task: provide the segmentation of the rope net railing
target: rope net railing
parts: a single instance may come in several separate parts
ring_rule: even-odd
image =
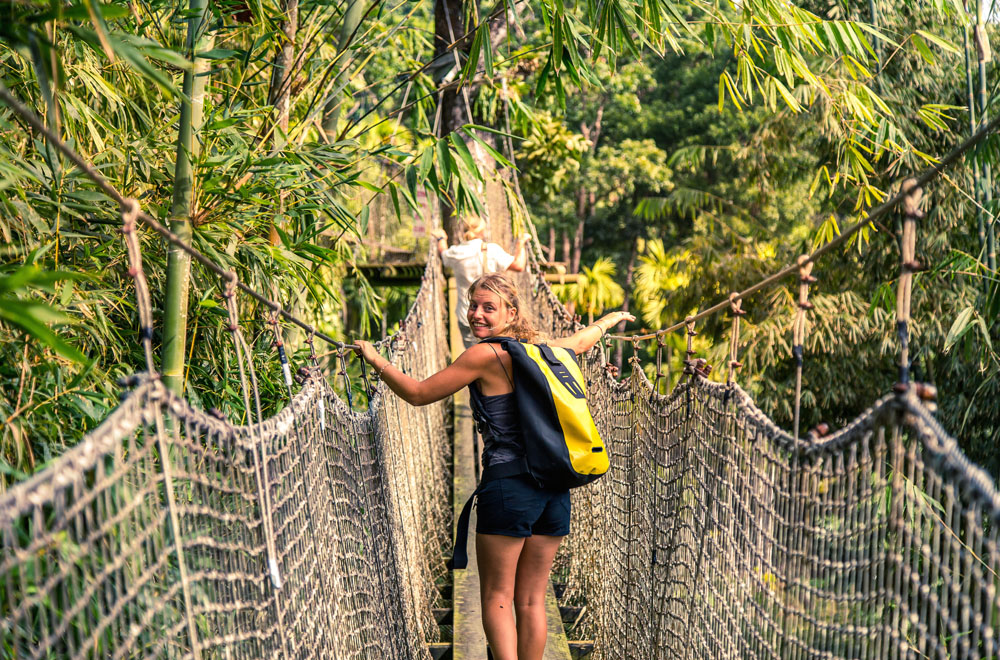
[[[718,383],[708,380],[701,360],[689,359],[686,375],[669,395],[659,395],[633,355],[630,375],[616,380],[601,346],[582,357],[591,410],[611,454],[612,471],[587,487],[573,490],[573,528],[558,557],[557,573],[566,584],[564,602],[582,607],[571,637],[594,640],[594,660],[686,658],[996,658],[1000,652],[1000,552],[996,533],[1000,522],[1000,499],[991,476],[970,463],[924,404],[922,386],[914,385],[882,398],[842,430],[825,438],[815,431],[800,439],[779,429],[735,382]],[[580,326],[553,295],[532,254],[532,272],[523,277],[537,328],[554,337]],[[739,299],[733,299],[735,334],[738,338]]]
[[[416,409],[385,393],[380,382],[369,409],[359,413],[337,396],[318,369],[307,369],[301,389],[277,416],[250,426],[234,426],[190,407],[156,379],[145,379],[98,429],[42,473],[6,493],[0,503],[0,658],[273,658],[404,659],[427,657],[424,643],[439,639],[432,609],[438,597],[437,583],[445,576],[443,550],[450,541],[449,462],[444,402]],[[432,259],[415,303],[389,347],[392,361],[416,377],[429,375],[445,366],[443,276]]]
[[[290,402],[276,417],[238,427],[192,408],[155,378],[144,378],[95,432],[43,472],[0,497],[0,658],[311,658],[408,660],[429,657],[424,643],[439,639],[433,611],[445,570],[442,553],[451,540],[450,455],[445,403],[412,408],[376,385],[364,412],[338,397],[317,368],[306,369],[297,394],[286,374]],[[589,402],[613,459],[610,474],[574,494],[573,531],[558,557],[557,576],[566,582],[565,600],[583,607],[573,637],[593,639],[595,658],[996,658],[1000,649],[999,551],[1000,499],[989,476],[968,462],[907,380],[905,345],[910,277],[904,278],[901,386],[831,437],[787,435],[765,416],[733,379],[740,325],[734,320],[728,383],[709,382],[703,362],[689,356],[687,374],[670,395],[659,395],[633,357],[630,376],[618,380],[600,347],[582,357]],[[412,310],[387,345],[392,363],[418,379],[442,369],[448,356],[441,262],[431,257]],[[537,328],[554,337],[578,327],[543,279],[535,239],[526,272],[516,277]],[[512,180],[494,168],[483,187],[493,240],[506,245],[520,223],[535,233]],[[238,363],[247,352],[232,297],[238,289],[261,300],[223,271]],[[271,323],[284,367],[278,316],[312,330],[268,300],[275,315]],[[127,238],[144,215],[124,202]],[[904,257],[904,277],[915,269],[912,240]],[[250,411],[250,389],[241,365],[244,405]],[[149,369],[149,316],[142,319]],[[725,303],[738,313],[739,294]]]
[[[568,598],[587,607],[577,635],[594,636],[596,658],[992,658],[998,651],[1000,552],[997,543],[1000,503],[989,476],[970,464],[912,391],[883,398],[837,434],[821,439],[812,434],[797,442],[763,415],[738,385],[715,383],[693,374],[667,396],[658,395],[640,368],[618,384],[605,377],[598,361],[588,360],[592,408],[611,452],[613,471],[590,487],[574,491],[574,526],[565,551]]]
[[[787,434],[762,413],[733,378],[739,335],[740,296],[734,293],[726,304],[734,315],[730,370],[726,384],[708,381],[704,362],[690,353],[685,376],[669,395],[659,395],[633,354],[630,375],[617,379],[601,345],[581,358],[591,410],[611,454],[612,471],[596,482],[573,491],[572,532],[561,548],[555,575],[565,582],[564,603],[582,607],[570,637],[594,641],[594,660],[702,658],[1000,658],[1000,546],[1000,498],[990,476],[967,460],[927,407],[925,387],[908,383],[904,339],[900,387],[832,436]],[[550,336],[562,336],[579,327],[542,277],[538,251],[529,253],[529,272],[517,276],[537,329]],[[909,232],[920,214],[909,191],[941,169],[936,167],[904,187],[897,200],[905,202]],[[901,282],[907,285],[914,267],[912,239],[904,250]],[[815,280],[808,274],[816,253],[796,264],[803,288]],[[509,225],[510,207],[492,220]],[[909,319],[908,287],[901,322]],[[799,301],[807,311],[806,290]]]

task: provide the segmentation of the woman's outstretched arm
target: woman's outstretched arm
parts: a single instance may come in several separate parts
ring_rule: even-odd
[[[506,270],[514,272],[521,272],[525,270],[527,263],[527,256],[526,245],[531,236],[526,233],[517,239],[514,249],[514,261],[508,266]]]
[[[444,399],[483,376],[485,371],[490,365],[493,354],[486,345],[476,345],[463,352],[456,361],[444,369],[421,381],[407,375],[381,355],[369,342],[358,340],[356,352],[372,366],[377,376],[383,380],[392,391],[409,404],[419,406],[426,405]]]
[[[549,341],[549,345],[569,348],[579,355],[588,351],[602,338],[604,334],[623,320],[634,321],[635,317],[630,313],[622,311],[617,311],[608,314],[591,324],[569,336]]]

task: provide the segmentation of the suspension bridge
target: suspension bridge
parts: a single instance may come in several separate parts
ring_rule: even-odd
[[[105,189],[120,205],[148,359],[113,414],[79,445],[0,500],[0,656],[12,658],[275,658],[396,659],[485,656],[466,648],[479,623],[461,604],[471,601],[469,575],[447,575],[444,554],[452,541],[453,506],[471,488],[468,420],[462,401],[411,408],[365,377],[366,407],[338,394],[319,362],[286,366],[287,405],[272,418],[261,418],[256,378],[235,305],[236,294],[253,295],[273,309],[272,327],[280,347],[283,319],[304,327],[310,341],[323,335],[209,262],[222,278],[242,397],[254,423],[239,426],[188,405],[156,378],[150,345],[152,317],[136,236],[140,222],[170,238],[169,232],[114,189]],[[885,213],[908,198],[899,290],[900,378],[896,388],[834,434],[784,432],[762,413],[738,383],[740,302],[749,289],[658,334],[625,339],[643,342],[686,327],[689,339],[703,315],[729,309],[734,320],[727,382],[707,380],[708,365],[690,347],[685,377],[665,396],[634,360],[622,379],[609,368],[604,344],[581,357],[591,408],[611,454],[610,475],[574,493],[573,530],[556,561],[563,607],[575,614],[574,634],[600,659],[751,658],[997,658],[1000,498],[989,475],[969,463],[933,415],[932,389],[909,381],[906,340],[920,186],[996,126],[996,121],[872,214]],[[422,275],[420,290],[398,332],[379,344],[394,364],[418,379],[442,369],[449,355],[447,285],[433,252]],[[574,329],[575,321],[553,295],[532,253],[528,270],[517,277],[537,329],[556,337]],[[855,231],[768,279],[798,274],[801,293],[795,343],[800,348],[812,263]],[[485,190],[494,240],[502,243],[512,235],[511,214],[494,188]],[[454,599],[453,640],[442,635],[442,604]],[[549,652],[559,654],[566,643],[555,620]]]

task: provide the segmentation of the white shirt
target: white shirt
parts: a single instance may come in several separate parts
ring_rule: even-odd
[[[458,294],[456,313],[458,322],[464,326],[468,325],[467,315],[469,304],[467,292],[473,281],[485,273],[505,271],[514,262],[514,256],[495,243],[485,243],[485,272],[483,266],[483,240],[478,238],[448,247],[441,255],[443,264],[452,269],[455,277]]]

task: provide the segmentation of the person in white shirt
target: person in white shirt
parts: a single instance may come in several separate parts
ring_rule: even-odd
[[[447,234],[441,229],[432,230],[431,234],[437,240],[437,247],[444,265],[452,269],[456,282],[456,286],[459,293],[457,307],[455,311],[465,348],[469,348],[480,341],[472,334],[467,317],[469,302],[467,292],[472,283],[481,276],[488,273],[508,271],[519,272],[525,270],[527,257],[525,247],[529,235],[525,234],[518,238],[514,247],[514,255],[509,254],[498,244],[485,242],[483,238],[486,228],[485,220],[476,216],[472,216],[462,220],[463,241],[453,246],[447,245]]]

